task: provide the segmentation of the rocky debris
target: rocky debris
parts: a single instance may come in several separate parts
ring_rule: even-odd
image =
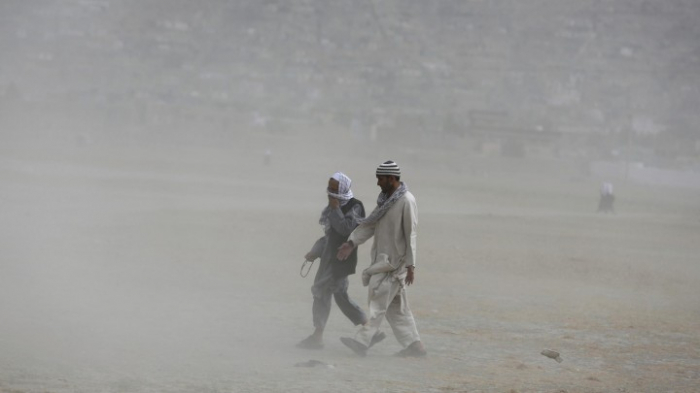
[[[331,368],[335,368],[335,366],[318,360],[317,360],[312,359],[305,362],[299,362],[294,365],[296,367],[320,367]]]
[[[559,352],[547,349],[545,349],[540,353],[543,355],[550,358],[555,360],[560,363],[564,360],[560,357],[560,353]]]

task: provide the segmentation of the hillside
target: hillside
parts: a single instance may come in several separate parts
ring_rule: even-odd
[[[260,129],[277,134],[322,130],[370,135],[373,127],[392,131],[392,135],[432,139],[437,135],[464,135],[505,128],[514,132],[599,133],[618,143],[628,129],[641,136],[664,133],[684,142],[697,140],[700,102],[700,2],[691,0],[651,1],[638,0],[420,1],[367,1],[254,0],[193,2],[182,0],[162,1],[110,0],[32,1],[8,0],[0,5],[0,89],[6,102],[20,100],[26,104],[22,111],[10,110],[4,116],[6,128],[56,129],[59,135],[94,134],[93,138],[115,139],[114,135],[151,136],[158,141],[181,129],[196,128],[210,138],[228,138]]]

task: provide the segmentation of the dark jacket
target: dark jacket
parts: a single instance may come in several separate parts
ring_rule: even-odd
[[[338,260],[336,256],[339,246],[345,242],[352,231],[358,224],[353,218],[350,213],[354,206],[359,205],[361,212],[360,218],[365,216],[364,206],[360,200],[352,198],[345,205],[340,207],[343,217],[342,227],[341,232],[332,225],[326,232],[326,235],[318,241],[314,248],[315,249],[323,243],[323,249],[320,253],[321,263],[319,267],[319,273],[327,268],[331,268],[333,273],[333,278],[341,278],[355,273],[357,262],[357,247],[346,260],[342,261]]]

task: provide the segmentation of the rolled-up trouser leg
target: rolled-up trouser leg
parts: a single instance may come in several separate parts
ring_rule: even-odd
[[[369,318],[368,323],[360,328],[355,337],[356,340],[369,347],[373,336],[377,333],[382,323],[387,311],[390,301],[399,289],[399,285],[395,280],[376,278],[374,275],[369,286]],[[373,280],[381,280],[381,282],[376,282]]]
[[[387,320],[391,326],[394,334],[397,340],[404,348],[416,341],[420,341],[420,338],[414,318],[409,306],[405,289],[401,287],[387,308],[386,316]]]

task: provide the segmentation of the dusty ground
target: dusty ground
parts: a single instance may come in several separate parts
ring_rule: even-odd
[[[291,147],[280,141],[275,147],[271,166],[262,166],[263,144],[231,149],[176,149],[100,148],[4,150],[0,156],[0,218],[3,222],[0,240],[0,392],[501,392],[694,392],[700,387],[700,192],[616,183],[618,215],[595,215],[599,180],[583,177],[563,163],[533,161],[502,162],[450,152],[374,151],[355,159]],[[391,334],[365,358],[357,358],[337,340],[356,331],[335,307],[329,322],[324,351],[298,351],[293,345],[311,332],[311,275],[304,280],[297,274],[304,254],[322,231],[316,221],[324,200],[326,178],[339,168],[353,177],[355,194],[370,206],[378,191],[372,175],[377,163],[389,157],[403,165],[405,180],[418,199],[420,220],[416,282],[408,294],[430,357],[422,361],[392,357],[400,348]],[[363,305],[367,297],[358,276],[351,276],[351,295]],[[546,347],[561,352],[562,364],[539,354]],[[333,367],[294,367],[313,358]],[[362,246],[360,266],[366,264],[370,246]]]

